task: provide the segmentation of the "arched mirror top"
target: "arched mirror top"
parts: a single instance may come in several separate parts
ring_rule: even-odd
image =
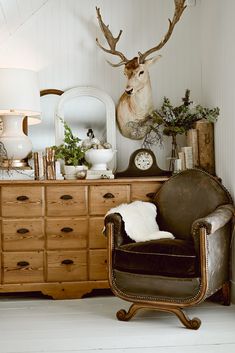
[[[63,142],[64,134],[64,128],[61,119],[67,122],[77,136],[82,139],[86,138],[87,131],[91,128],[98,139],[111,143],[114,150],[116,150],[116,128],[115,105],[111,97],[106,92],[94,87],[85,86],[81,87],[75,87],[64,92],[60,97],[55,112],[55,122],[56,129],[55,133],[57,146]],[[112,164],[112,169],[116,169],[116,156]]]
[[[41,97],[43,96],[52,94],[53,95],[59,95],[59,96],[63,94],[64,92],[64,91],[57,89],[45,89],[40,91],[40,95]]]
[[[45,151],[45,148],[50,146],[55,145],[55,125],[54,118],[55,110],[57,106],[60,97],[64,92],[61,90],[51,88],[53,89],[45,89],[40,91],[41,101],[41,123],[36,125],[28,125],[26,120],[26,126],[24,131],[27,133],[33,145],[33,151],[41,151],[39,152]]]

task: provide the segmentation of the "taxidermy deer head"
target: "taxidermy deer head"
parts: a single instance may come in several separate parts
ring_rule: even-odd
[[[97,45],[105,52],[116,56],[122,60],[118,63],[114,64],[108,61],[108,63],[114,67],[125,65],[124,72],[127,78],[127,82],[125,91],[120,98],[117,107],[117,121],[122,135],[129,138],[138,140],[143,138],[146,133],[146,121],[149,114],[153,111],[152,92],[148,68],[152,64],[156,62],[161,56],[159,55],[155,57],[148,58],[149,55],[160,50],[165,45],[172,35],[175,25],[180,19],[182,14],[186,7],[185,2],[187,0],[174,0],[175,6],[174,14],[172,20],[169,19],[169,25],[168,30],[162,40],[155,46],[143,53],[138,52],[138,57],[134,57],[133,59],[127,59],[125,55],[116,49],[117,42],[118,42],[122,33],[121,29],[116,39],[112,34],[109,28],[109,25],[105,25],[101,16],[100,9],[96,7],[97,16],[100,27],[109,47],[110,48],[106,48],[100,44],[99,40],[96,38]]]

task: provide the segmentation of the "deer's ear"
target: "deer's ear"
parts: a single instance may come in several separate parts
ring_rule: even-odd
[[[145,60],[145,64],[149,66],[153,64],[157,61],[162,57],[162,55],[158,55],[158,56],[153,57]]]

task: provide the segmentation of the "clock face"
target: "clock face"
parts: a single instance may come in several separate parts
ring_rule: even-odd
[[[135,166],[139,169],[142,170],[146,170],[150,169],[153,164],[153,160],[152,156],[149,152],[145,151],[141,151],[137,153],[134,159]]]

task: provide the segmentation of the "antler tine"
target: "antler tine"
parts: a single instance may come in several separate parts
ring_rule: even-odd
[[[102,19],[102,17],[100,13],[100,8],[96,7],[97,16],[100,28],[110,48],[111,49],[108,49],[102,46],[99,42],[98,38],[96,38],[96,42],[99,47],[104,51],[107,53],[115,55],[120,57],[121,58],[121,62],[117,64],[112,64],[111,62],[107,61],[109,64],[115,67],[123,65],[128,62],[128,60],[122,52],[116,50],[116,45],[119,40],[122,33],[122,29],[116,38],[113,36],[109,28],[109,25],[105,25]]]
[[[142,63],[145,61],[146,57],[152,53],[161,49],[167,42],[171,36],[173,32],[175,26],[178,21],[179,21],[182,14],[186,7],[185,2],[187,0],[174,0],[175,4],[175,8],[174,15],[172,20],[168,19],[169,23],[168,31],[167,32],[159,44],[158,44],[154,47],[148,50],[144,53],[139,53],[139,62]]]
[[[128,62],[126,61],[122,61],[116,64],[111,63],[110,61],[106,60],[108,64],[109,63],[112,67],[118,67],[126,64]]]

